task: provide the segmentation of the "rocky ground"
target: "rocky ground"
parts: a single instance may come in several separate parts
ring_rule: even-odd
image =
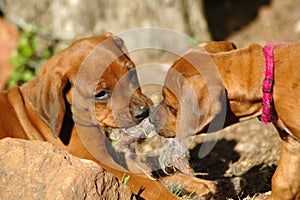
[[[78,158],[65,151],[59,150],[50,143],[39,141],[28,141],[19,139],[5,138],[0,141],[1,158],[0,159],[0,199],[9,199],[13,200],[24,199],[88,199],[92,200],[99,199],[107,199],[112,200],[119,199],[126,200],[135,198],[128,187],[109,173],[104,170],[96,163],[88,160]]]
[[[209,175],[198,177],[211,180],[217,180],[219,185],[219,193],[213,198],[220,199],[226,199],[230,198],[235,199],[250,199],[255,196],[261,194],[269,194],[271,178],[279,158],[280,150],[280,140],[278,135],[272,125],[264,125],[256,119],[249,121],[240,123],[227,128],[220,133],[213,133],[212,135],[200,136],[196,139],[198,145],[194,146],[190,151],[191,155],[190,163],[193,169],[197,172],[207,172]],[[201,159],[198,159],[199,152],[203,141],[210,141],[213,138],[218,140],[213,149],[207,156]]]

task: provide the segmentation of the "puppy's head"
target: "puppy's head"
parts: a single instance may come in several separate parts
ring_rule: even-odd
[[[162,92],[164,98],[162,102],[151,111],[150,120],[155,126],[158,133],[165,137],[174,137],[180,134],[184,137],[190,135],[194,135],[204,130],[218,115],[224,111],[224,103],[225,91],[221,80],[218,76],[218,72],[211,57],[217,53],[229,51],[236,48],[234,44],[227,42],[209,42],[200,44],[200,45],[189,50],[181,57],[175,61],[169,70],[166,76],[164,86]]]
[[[142,94],[140,89],[134,64],[129,58],[123,41],[109,33],[103,35],[81,39],[75,42],[69,47],[54,56],[42,66],[41,71],[39,76],[30,82],[32,88],[29,95],[30,101],[37,112],[40,116],[51,129],[55,135],[59,135],[61,131],[63,124],[67,119],[84,126],[101,126],[104,130],[110,127],[125,127],[132,126],[141,121],[148,116],[149,107],[152,102]]]

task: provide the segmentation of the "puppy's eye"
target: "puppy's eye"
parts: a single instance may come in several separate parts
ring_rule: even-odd
[[[177,109],[168,104],[166,104],[167,109],[174,115],[176,115],[177,111]]]
[[[107,102],[109,100],[110,96],[110,91],[108,89],[104,89],[102,90],[98,93],[95,95],[94,96],[95,99],[102,102]]]

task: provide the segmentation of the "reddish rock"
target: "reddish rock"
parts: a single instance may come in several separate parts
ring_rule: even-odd
[[[65,151],[59,150],[50,143],[38,141],[29,141],[9,138],[0,139],[0,189],[1,199],[54,199],[106,199],[110,200],[123,199],[132,199],[132,194],[129,188],[103,169],[98,165],[91,161],[77,158]]]
[[[15,26],[0,18],[0,89],[1,91],[4,87],[10,73],[13,69],[9,62],[10,56],[13,50],[17,49],[18,36],[18,32]]]

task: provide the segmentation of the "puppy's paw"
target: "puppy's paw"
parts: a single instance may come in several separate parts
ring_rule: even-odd
[[[208,198],[212,197],[217,191],[217,183],[213,181],[211,181],[200,179],[194,177],[190,177],[188,181],[186,181],[185,189],[190,192],[194,192],[195,194],[195,196],[201,197]]]
[[[198,197],[209,198],[216,194],[217,190],[217,183],[214,181],[205,180],[179,173],[176,173],[176,174],[168,176],[162,177],[161,176],[159,180],[165,185],[170,186],[176,186],[180,185],[182,189],[186,191],[188,194],[193,193],[193,196]]]
[[[254,198],[254,200],[270,200],[274,199],[270,197],[271,193],[271,191],[268,192],[263,194],[261,194],[259,195]]]

